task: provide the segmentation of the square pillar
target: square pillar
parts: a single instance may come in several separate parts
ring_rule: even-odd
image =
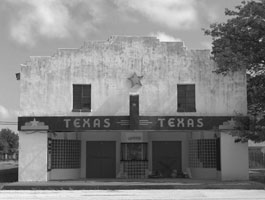
[[[235,138],[230,134],[234,131],[233,130],[229,131],[221,131],[220,134],[221,142],[220,146],[221,154],[221,180],[225,181],[244,180],[249,180],[249,176],[248,147],[248,143],[240,143],[242,142],[235,143]]]
[[[48,138],[47,131],[20,131],[19,134],[19,179],[18,179],[20,182],[25,181],[47,181],[48,179],[47,160],[47,154]]]

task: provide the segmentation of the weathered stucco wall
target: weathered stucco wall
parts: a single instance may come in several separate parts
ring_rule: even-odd
[[[81,113],[83,115],[129,115],[129,92],[135,92],[139,93],[140,99],[140,115],[185,115],[185,113],[177,113],[177,84],[191,83],[196,85],[196,113],[186,113],[186,115],[235,115],[235,112],[239,113],[246,114],[247,105],[246,98],[246,83],[244,70],[227,76],[218,75],[212,72],[215,70],[214,65],[210,58],[210,51],[206,50],[187,50],[181,42],[161,42],[157,39],[153,37],[129,37],[117,36],[109,38],[107,41],[93,41],[87,42],[79,49],[59,49],[56,54],[50,57],[31,57],[29,61],[21,68],[21,96],[20,100],[21,112],[21,116],[56,115],[80,115],[80,113],[72,113],[73,102],[72,89],[73,84],[92,84],[92,113]],[[139,76],[143,76],[142,81],[142,87],[132,89],[130,81],[128,79],[134,72]]]
[[[47,164],[47,132],[35,132],[29,131],[31,132],[20,132],[19,135],[19,175],[18,180],[21,181],[47,181],[48,179]]]
[[[249,178],[248,147],[248,143],[236,143],[234,142],[235,138],[227,132],[223,131],[222,133],[221,131],[221,180],[225,181],[238,180],[248,180]]]

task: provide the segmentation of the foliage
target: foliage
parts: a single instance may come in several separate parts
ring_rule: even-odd
[[[240,116],[235,118],[236,122],[236,127],[239,132],[237,132],[237,133],[233,135],[236,136],[235,142],[246,142],[249,140],[251,140],[257,142],[261,142],[265,141],[265,119],[262,114],[258,115],[249,115],[249,119],[248,119],[241,117]]]
[[[213,46],[212,53],[214,61],[217,63],[217,68],[216,72],[224,75],[239,70],[246,70],[247,74],[248,109],[250,117],[250,131],[243,134],[242,138],[251,139],[255,141],[265,141],[265,123],[262,119],[265,114],[265,34],[265,0],[258,0],[256,1],[242,1],[240,5],[236,6],[234,10],[225,9],[225,14],[228,18],[227,22],[210,24],[210,29],[204,30],[205,34],[211,36],[213,40]]]
[[[209,30],[205,30],[205,34],[212,36],[213,40],[213,47],[212,54],[214,55],[213,59],[218,63],[218,73],[226,73],[229,71],[235,71],[246,67],[249,70],[256,72],[262,71],[264,74],[265,54],[265,0],[262,0],[257,2],[253,1],[245,2],[243,0],[242,5],[236,6],[236,10],[232,10],[226,9],[225,14],[230,17],[225,23],[217,23],[211,24]]]
[[[0,151],[3,151],[5,153],[13,153],[17,151],[18,147],[18,135],[13,132],[12,130],[8,129],[2,129],[0,132]]]

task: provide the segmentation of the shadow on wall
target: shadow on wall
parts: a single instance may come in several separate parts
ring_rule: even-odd
[[[172,115],[176,114],[177,109],[177,105],[176,101],[177,97],[177,93],[169,95],[168,95],[171,91],[164,90],[160,88],[154,88],[147,92],[149,93],[148,96],[153,97],[147,100],[142,99],[144,102],[145,100],[145,106],[142,106],[140,112],[145,113],[151,114],[152,113],[159,113],[163,115],[164,114],[172,114]],[[149,91],[154,91],[157,90],[161,90],[153,93]],[[141,97],[140,96],[140,101],[141,101]],[[159,96],[157,95],[158,93],[159,95]],[[140,103],[141,106],[141,102]]]
[[[128,110],[129,108],[129,95],[126,96],[124,93],[116,93],[118,94],[114,94],[108,97],[104,103],[102,103],[98,109],[94,111],[93,112],[95,116],[99,116],[103,114],[107,116],[110,115],[114,115],[119,113],[123,113],[123,112]]]

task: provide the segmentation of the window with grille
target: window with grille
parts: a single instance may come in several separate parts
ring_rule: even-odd
[[[147,143],[122,143],[121,146],[121,162],[123,166],[124,173],[128,174],[127,175],[127,178],[146,178],[147,175],[146,172],[148,168],[147,151]]]
[[[91,85],[73,85],[73,112],[90,112],[91,110]]]
[[[61,169],[76,168],[80,168],[81,148],[81,141],[77,140],[65,140],[55,139],[57,140],[52,140],[52,151],[51,168],[54,169]]]
[[[195,86],[194,84],[182,85],[178,84],[177,87],[177,91],[178,99],[177,97],[178,103],[177,111],[180,112],[196,112],[195,103]]]
[[[249,168],[253,169],[264,168],[265,168],[265,153],[261,150],[265,147],[249,147]]]
[[[217,160],[216,143],[216,139],[199,139],[197,140],[190,140],[189,143],[189,166],[192,168],[217,168]]]
[[[147,143],[122,143],[121,146],[121,160],[131,161],[132,160],[136,161],[136,160],[140,161],[145,160],[147,160]]]

